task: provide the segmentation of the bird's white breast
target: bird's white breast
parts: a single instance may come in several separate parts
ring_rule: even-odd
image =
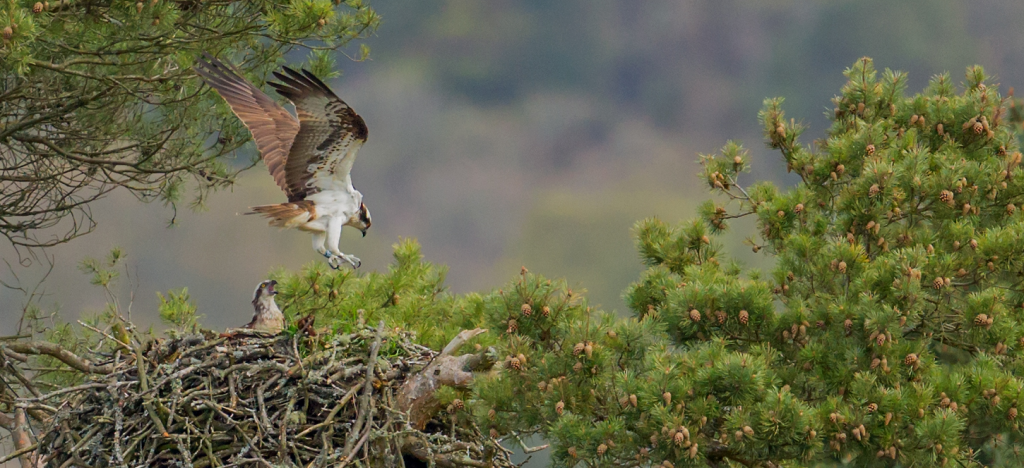
[[[315,202],[318,216],[325,216],[338,217],[347,219],[359,211],[359,207],[362,202],[362,194],[354,190],[350,191],[346,190],[325,190],[306,197],[306,199]]]

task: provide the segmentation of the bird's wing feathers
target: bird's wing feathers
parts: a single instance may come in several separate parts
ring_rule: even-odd
[[[287,158],[296,135],[300,130],[300,125],[290,113],[268,96],[225,65],[208,54],[204,54],[208,61],[198,60],[194,69],[210,87],[218,91],[228,104],[232,110],[249,130],[264,161],[277,185],[292,197],[287,180]]]
[[[321,190],[351,190],[350,172],[358,150],[367,139],[367,129],[363,119],[311,72],[304,70],[300,72],[284,66],[284,73],[273,73],[282,83],[270,83],[280,94],[290,100],[295,106],[300,125],[299,130],[291,147],[285,166],[287,189],[290,201],[296,201]]]

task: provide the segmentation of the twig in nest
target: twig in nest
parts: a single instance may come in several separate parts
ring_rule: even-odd
[[[359,444],[353,447],[362,430],[364,423],[369,428],[372,423],[372,416],[370,413],[370,404],[373,388],[374,371],[376,367],[377,356],[382,340],[382,335],[384,327],[384,321],[380,320],[377,328],[375,341],[370,349],[368,360],[366,366],[366,374],[363,392],[361,396],[358,411],[359,415],[356,423],[350,432],[343,451],[348,454],[345,461],[343,462],[343,466],[348,464],[353,459],[355,454],[365,441],[366,435],[359,439]]]

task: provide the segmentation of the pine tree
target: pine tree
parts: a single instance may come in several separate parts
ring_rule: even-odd
[[[831,462],[863,466],[1019,466],[1020,423],[1017,418],[1024,384],[1017,374],[1022,337],[1021,247],[1024,225],[1018,212],[1023,186],[1016,172],[1021,161],[1009,98],[1001,97],[979,67],[970,67],[961,93],[947,74],[935,76],[923,94],[905,97],[906,74],[887,70],[879,76],[870,59],[861,59],[845,72],[849,80],[837,98],[828,135],[813,146],[798,143],[803,127],[784,118],[781,99],[768,99],[760,115],[769,147],[777,149],[802,182],[785,190],[763,181],[744,188],[739,176],[748,166],[744,148],[730,141],[718,154],[702,157],[703,177],[724,203],[706,202],[698,219],[674,227],[654,218],[637,223],[637,247],[649,268],[625,295],[635,317],[622,321],[590,310],[570,292],[529,274],[484,301],[488,325],[498,332],[504,370],[478,382],[469,401],[478,421],[503,434],[543,433],[553,444],[557,466],[808,466]],[[726,259],[714,238],[727,228],[729,219],[756,216],[759,237],[751,246],[775,259],[770,275],[749,271]]]

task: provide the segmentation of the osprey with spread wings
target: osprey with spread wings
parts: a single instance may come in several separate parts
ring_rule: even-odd
[[[336,270],[344,260],[356,268],[362,263],[357,257],[342,253],[338,247],[343,226],[348,225],[360,230],[364,236],[372,221],[364,203],[362,194],[353,187],[350,173],[358,150],[367,140],[367,128],[362,118],[308,70],[297,71],[283,66],[283,73],[274,72],[274,76],[281,81],[268,83],[282,96],[288,99],[296,109],[297,119],[281,106],[234,71],[208,54],[204,54],[207,60],[199,60],[194,69],[210,87],[216,90],[250,131],[263,160],[277,184],[288,196],[287,203],[251,207],[251,214],[262,214],[270,219],[270,225],[313,232],[313,248],[327,258],[330,265]]]

